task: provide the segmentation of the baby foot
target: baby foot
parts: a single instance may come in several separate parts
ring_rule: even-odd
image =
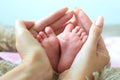
[[[89,77],[89,80],[94,80],[93,76],[93,72],[101,72],[101,71],[104,67],[105,65],[109,63],[109,54],[106,50],[105,52],[106,47],[104,46],[100,46],[99,43],[101,43],[100,40],[101,40],[101,36],[100,36],[102,31],[103,25],[103,17],[98,17],[97,19],[92,25],[90,29],[88,38],[86,42],[84,44],[79,52],[75,58],[71,67],[67,73],[67,75],[64,74],[66,79],[63,80],[85,80],[86,75],[88,79]],[[101,47],[101,49],[99,48]],[[100,49],[100,52],[99,50]]]
[[[56,70],[58,64],[59,58],[59,42],[57,38],[57,37],[52,29],[53,28],[47,27],[45,28],[45,32],[41,31],[41,33],[40,31],[38,36],[37,34],[37,39],[41,44],[44,48],[47,54],[51,64],[52,65],[54,70]]]
[[[84,30],[85,29],[83,29],[78,26],[77,25],[74,29],[74,26],[72,24],[68,24],[63,32],[59,35],[58,34],[59,43],[60,41],[61,51],[61,55],[60,60],[58,66],[58,72],[62,72],[67,69],[70,68],[71,65],[76,55],[81,48],[84,43],[87,39],[87,35]]]

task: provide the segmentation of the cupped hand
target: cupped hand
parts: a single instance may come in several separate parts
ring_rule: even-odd
[[[92,22],[85,12],[83,10],[76,7],[74,10],[74,12],[75,18],[73,23],[82,27],[87,31],[85,32],[89,34],[89,31],[93,23]],[[106,57],[109,57],[107,58],[109,62],[110,58],[108,51],[106,47],[103,39],[101,35],[100,34],[100,39],[98,43],[97,54],[101,54],[102,53],[106,55]],[[104,24],[104,23],[103,22],[103,24]]]
[[[57,11],[51,14],[45,18],[42,19],[36,22],[30,21],[24,21],[24,22],[27,26],[28,30],[29,28],[31,32],[36,38],[36,36],[40,31],[45,30],[43,29],[47,26],[51,26],[55,33],[58,34],[63,31],[64,28],[67,22],[72,18],[73,14],[73,12],[68,12],[67,13],[68,9],[67,7],[60,9]]]
[[[67,13],[68,8],[64,7],[66,8],[63,8],[55,12],[43,19],[36,22],[28,21],[24,21],[24,23],[29,31],[30,31],[35,38],[38,39],[37,36],[38,35],[40,31],[44,31],[44,29],[48,26],[50,26],[53,30],[55,33],[56,34],[57,34],[61,33],[64,29],[68,21],[72,18],[73,14],[73,12],[72,11]],[[60,57],[59,54],[54,55]],[[51,59],[50,61],[52,61]],[[52,66],[54,66],[53,64]]]
[[[52,80],[53,75],[53,71],[47,56],[45,51],[38,42],[33,36],[27,29],[26,26],[23,21],[19,20],[17,21],[16,22],[15,28],[16,32],[16,46],[17,50],[19,53],[22,59],[22,62],[16,67],[12,70],[7,73],[1,77],[1,80]]]
[[[88,38],[87,40],[79,52],[75,58],[71,67],[69,67],[71,68],[65,71],[60,75],[59,80],[86,80],[86,77],[90,79],[90,80],[94,80],[92,73],[93,75],[93,71],[94,72],[98,71],[99,72],[103,69],[106,64],[108,64],[109,60],[108,52],[104,51],[102,52],[98,52],[99,50],[98,51],[99,47],[99,41],[101,40],[100,37],[101,39],[100,35],[102,31],[103,23],[103,17],[98,17],[97,19],[92,25],[90,29]],[[106,49],[104,46],[103,49]]]

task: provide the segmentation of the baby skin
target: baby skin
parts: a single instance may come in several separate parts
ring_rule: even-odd
[[[68,24],[62,33],[57,36],[55,34],[51,28],[49,27],[45,28],[45,32],[39,32],[39,35],[37,37],[38,40],[42,45],[45,49],[51,63],[51,64],[55,70],[61,73],[62,72],[70,68],[71,65],[75,57],[81,48],[83,44],[84,44],[87,39],[87,35],[84,30],[85,29],[83,29],[78,26],[74,27],[72,24]]]
[[[103,17],[99,16],[101,17],[98,17],[97,19],[92,25],[90,29],[88,38],[76,56],[70,68],[68,68],[70,69],[65,71],[61,74],[60,75],[60,76],[58,80],[87,80],[89,79],[85,79],[86,77],[90,79],[89,80],[94,80],[93,76],[93,72],[101,72],[101,71],[104,67],[107,63],[108,65],[109,60],[109,56],[108,52],[107,52],[104,50],[105,46],[104,48],[103,46],[103,50],[100,51],[103,51],[98,53],[99,49],[99,45],[97,44],[99,44],[101,39],[100,39],[101,37],[100,36],[102,31],[103,25],[103,21],[104,21]]]
[[[69,68],[70,68],[71,65],[75,57],[81,48],[83,44],[84,44],[87,39],[87,35],[84,30],[84,29],[79,27],[79,26],[74,27],[72,24],[68,24],[64,30],[59,36],[58,34],[58,38],[60,43],[61,50],[61,54],[58,66],[58,72],[62,72]]]
[[[37,39],[41,44],[44,48],[46,52],[52,66],[55,71],[57,71],[57,66],[59,62],[60,48],[59,41],[56,36],[54,32],[51,27],[46,27],[45,30],[45,32],[41,31],[41,33],[40,31],[38,36],[37,34]]]

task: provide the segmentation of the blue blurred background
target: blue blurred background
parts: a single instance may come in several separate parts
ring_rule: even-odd
[[[116,24],[120,24],[120,16],[119,18],[120,12],[120,0],[0,0],[0,22],[1,24],[14,25],[14,23],[16,19],[33,20],[38,20],[42,18],[59,9],[67,6],[68,8],[69,6],[69,10],[71,10],[77,6],[80,8],[82,8],[88,15],[92,20],[95,20],[96,17],[101,15],[105,17],[105,22],[106,26],[108,24],[112,25]]]

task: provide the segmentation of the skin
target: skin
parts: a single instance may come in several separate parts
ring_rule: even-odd
[[[78,8],[74,9],[75,19],[72,19],[71,21],[75,26],[80,26],[80,27],[83,27],[88,34],[89,30],[92,23],[91,20],[88,17],[82,10],[78,9]],[[104,50],[105,53],[108,53],[107,49],[106,48],[105,45],[103,41],[102,37],[100,38],[99,46],[100,45],[98,49],[98,53],[102,53],[101,51]],[[67,66],[67,68],[66,68],[66,66],[65,67],[61,67],[59,66],[58,70],[60,72],[64,71],[66,69],[70,67],[70,65],[72,63],[72,60],[69,61],[70,64],[69,64],[69,66]],[[105,55],[108,56],[108,60],[109,60],[109,55],[108,54]],[[63,61],[64,61],[64,58]],[[59,63],[62,64],[62,63]],[[101,50],[101,49],[103,49]],[[61,62],[63,62],[61,61]],[[62,69],[60,70],[60,69]],[[64,65],[63,65],[64,66]],[[63,69],[63,70],[62,70]]]
[[[76,8],[74,11],[74,13],[76,17],[75,16],[76,20],[76,23],[73,23],[77,25],[82,25],[82,26],[86,31],[89,35],[89,31],[91,27],[92,23],[92,22],[89,18],[83,11],[83,10],[78,9],[80,8]],[[100,40],[98,44],[98,48],[97,52],[100,53],[104,53],[104,52],[107,53],[108,53],[107,48],[106,50],[105,44],[101,35]],[[107,54],[105,55],[109,57],[109,54]],[[102,51],[103,51],[103,52],[102,52]]]
[[[57,35],[58,34],[64,29],[66,22],[68,22],[69,18],[70,20],[73,15],[73,13],[71,12],[67,13],[68,8],[63,8],[59,10],[50,15],[44,19],[37,22],[29,21],[22,21],[22,25],[23,23],[25,27],[31,32],[34,37],[35,37],[37,36],[39,31],[44,30],[45,27],[51,25],[51,26]],[[30,73],[28,74],[27,75],[26,72],[32,70],[30,69],[34,69],[34,67],[36,70],[38,69],[38,64],[37,66],[30,66],[32,67],[28,69],[28,70],[24,68],[25,66],[28,67],[34,63],[31,62],[33,62],[35,58],[31,56],[36,56],[34,55],[30,56],[32,57],[30,63],[26,64],[27,63],[24,63],[26,61],[26,57],[24,57],[23,62],[17,67],[3,76],[2,77],[1,79],[5,80],[7,79],[5,78],[10,79],[14,80],[13,79],[17,80],[15,79],[19,80],[18,77],[18,72],[21,73],[23,72],[26,75],[22,74],[24,75],[21,75],[21,78],[26,78],[24,77],[30,76]],[[35,53],[34,52],[34,51],[37,52],[39,52],[33,49],[30,50],[34,50],[33,51],[31,54]],[[26,31],[24,29],[24,33],[26,34]],[[30,44],[32,43],[27,42]],[[30,35],[28,32],[27,33]],[[51,73],[51,68],[50,71]],[[26,35],[24,35],[26,36],[28,35]],[[22,55],[21,57],[23,57]],[[37,67],[37,68],[35,68],[35,67]],[[31,71],[32,72],[34,70]],[[49,79],[51,79],[50,77]],[[52,20],[49,20],[50,19]],[[33,73],[34,75],[34,72]]]
[[[47,56],[45,51],[38,42],[31,34],[26,28],[26,27],[23,21],[19,20],[17,21],[16,22],[15,28],[16,32],[16,47],[18,52],[19,52],[22,59],[22,60],[21,64],[16,67],[0,78],[2,80],[52,80],[53,75],[53,71]],[[34,46],[35,47],[27,46],[30,45]],[[37,74],[34,76],[32,75]],[[47,73],[49,74],[46,74]]]
[[[44,33],[43,31],[39,32],[38,41],[41,43],[45,50],[48,56],[51,63],[51,66],[52,64],[54,70],[60,72],[60,73],[67,69],[69,69],[75,57],[79,50],[82,46],[86,40],[87,38],[87,36],[84,30],[78,26],[74,27],[72,24],[68,24],[65,28],[63,32],[57,36],[56,36],[54,32],[51,28],[52,27],[46,27]]]
[[[76,8],[74,9],[74,13],[75,17],[70,21],[75,25],[79,25],[79,26],[84,28],[89,35],[89,31],[91,27],[92,23],[90,19],[83,11],[84,10],[78,9],[80,8]],[[105,46],[105,44],[101,36],[100,36],[99,40],[97,44],[97,48],[96,51],[97,49],[96,53],[101,55],[101,58],[103,55],[103,59],[100,60],[102,61],[98,63],[101,63],[101,66],[97,68],[99,68],[100,69],[95,69],[100,72],[100,71],[105,65],[109,63],[110,59],[109,54]],[[66,79],[65,77],[66,74],[69,74],[67,72],[70,70],[67,70],[62,73],[64,74],[60,74],[63,76],[61,76],[62,78],[60,79],[64,79],[64,78],[67,80],[68,77]],[[100,25],[97,24],[97,26],[103,26],[103,18],[100,20],[98,21],[102,23],[99,23]],[[90,79],[93,80],[93,76],[90,76]],[[75,79],[77,77],[74,76],[73,78]],[[72,73],[71,71],[70,75]],[[91,66],[90,68],[92,69]],[[93,69],[94,71],[94,66]],[[95,32],[97,32],[96,30]],[[72,78],[70,79],[72,80]],[[68,80],[70,80],[69,78]],[[73,70],[74,72],[74,69]],[[91,73],[92,75],[92,72]]]
[[[59,62],[60,52],[60,48],[59,41],[56,35],[51,27],[47,27],[46,26],[45,31],[40,31],[38,37],[37,35],[37,39],[45,50],[49,59],[52,66],[55,71],[57,71],[57,67]]]
[[[29,30],[36,39],[38,39],[39,33],[40,31],[44,31],[44,30],[46,26],[50,26],[52,28],[56,35],[62,32],[66,25],[68,21],[72,18],[73,14],[73,12],[67,12],[68,8],[66,7],[64,8],[63,8],[51,14],[45,18],[36,22],[30,21],[24,21],[25,26],[26,24],[27,29],[29,29]],[[56,59],[58,59],[58,60],[54,60],[50,59],[51,60],[49,61],[54,62],[53,64],[53,68],[57,71],[57,65],[59,59],[59,52],[56,56]],[[50,58],[50,55],[48,55],[49,57]]]
[[[64,8],[63,8],[51,14],[45,18],[36,22],[30,21],[24,21],[24,23],[29,30],[33,35],[35,38],[37,36],[40,31],[44,30],[46,26],[48,26],[52,27],[53,31],[54,29],[55,34],[57,34],[61,33],[66,25],[67,22],[72,18],[73,14],[72,10],[71,12],[67,12],[68,8],[66,7]]]
[[[82,26],[86,31],[89,35],[89,31],[93,23],[92,22],[88,16],[86,15],[84,11],[79,9],[80,8],[75,8],[76,12],[75,10],[74,13],[76,17],[77,23],[76,21],[77,25],[82,25]],[[101,35],[100,37],[100,41],[99,39],[97,53],[99,54],[103,53],[107,58],[106,62],[107,60],[109,63],[110,57],[108,51],[106,48],[104,41]],[[105,20],[102,18],[100,27],[102,25],[103,27],[104,21],[103,22],[102,24],[102,20]],[[93,21],[96,22],[96,21],[97,20]]]
[[[41,77],[41,80],[51,80],[52,74],[52,70],[51,66],[49,66],[50,64],[45,52],[41,46],[39,45],[37,44],[39,44],[33,37],[30,33],[30,32],[27,31],[25,27],[27,27],[25,22],[18,21],[19,24],[17,24],[21,27],[22,25],[22,28],[19,28],[19,30],[17,26],[18,33],[16,39],[20,45],[20,47],[17,47],[17,48],[21,55],[22,59],[23,59],[21,64],[3,76],[2,77],[1,79],[4,80],[8,79],[15,80],[17,79],[18,80],[22,79],[23,80],[29,79],[34,80],[39,80]],[[79,63],[78,68],[77,65],[74,63],[77,63],[79,60],[79,55],[77,60],[75,57],[75,61],[73,63],[71,68],[69,69],[71,70],[67,70],[63,73],[64,75],[61,74],[60,78],[58,79],[65,80],[71,80],[68,77],[70,76],[72,80],[76,78],[76,80],[82,79],[83,80],[85,77],[86,73],[85,69],[92,70],[87,74],[89,77],[89,74],[91,75],[91,71],[95,71],[94,70],[94,67],[93,70],[89,69],[87,68],[89,67],[85,67],[83,70],[79,69],[77,73],[76,70],[76,66],[78,69],[80,65]],[[107,55],[109,54],[107,53],[105,54],[105,51],[103,50],[104,53],[103,54],[105,57],[105,61],[106,65],[109,60],[109,57],[105,55],[108,54]],[[34,42],[32,43],[35,47],[36,48],[31,48],[31,47],[27,45],[30,45],[31,40]],[[85,50],[89,48],[91,53],[91,48],[87,47],[85,47],[85,49],[84,47],[82,51],[81,49],[81,53],[85,52],[84,51]],[[91,60],[89,60],[91,56],[88,56],[86,60],[85,59],[85,63],[89,63],[87,62]],[[33,76],[30,75],[38,74],[39,73],[40,75],[34,76],[34,78],[32,78]],[[46,69],[44,66],[44,71],[42,65],[47,66]],[[26,51],[29,49],[31,49],[31,51],[29,52]],[[86,41],[86,45],[87,44],[91,42]],[[72,73],[76,73],[76,75],[71,75]],[[87,40],[91,40],[91,38],[95,38],[96,37],[92,37],[89,39]],[[79,75],[78,77],[78,73],[81,73],[82,73],[80,77],[80,74]],[[20,44],[21,40],[24,44]],[[45,75],[47,71],[48,75],[45,76]],[[27,35],[22,36],[23,33]],[[98,51],[98,47],[97,47],[96,51]],[[89,54],[86,52],[84,53],[88,54],[85,57]],[[91,68],[93,67],[91,63]],[[102,59],[99,60],[102,62],[104,61],[101,61]],[[29,26],[29,30],[31,29]],[[43,72],[41,74],[39,72]],[[20,74],[21,72],[21,76],[19,76]],[[98,32],[96,31],[95,31],[96,33]],[[21,37],[23,36],[23,39]],[[95,58],[98,59],[98,58],[99,57]],[[27,67],[27,69],[24,68]],[[98,40],[93,40],[96,41]],[[38,53],[41,52],[43,53]],[[28,62],[30,63],[25,63]],[[40,63],[43,62],[45,63]],[[43,71],[40,70],[42,69]],[[24,39],[24,41],[22,40]],[[100,38],[99,40],[101,40]],[[96,44],[94,45],[96,46]],[[104,49],[104,47],[102,48]],[[97,36],[98,38],[98,35]],[[98,43],[97,45],[98,46]],[[84,62],[84,59],[83,60]],[[41,64],[38,64],[39,63]],[[31,65],[33,66],[30,66]]]
[[[103,17],[98,17],[97,19],[92,25],[90,29],[89,35],[87,40],[79,52],[75,58],[75,60],[74,60],[72,65],[69,70],[64,71],[61,75],[60,74],[59,80],[85,80],[86,76],[91,80],[94,80],[92,74],[95,70],[96,71],[100,72],[107,63],[108,65],[109,60],[109,56],[105,56],[108,55],[108,52],[103,51],[103,53],[99,53],[101,52],[98,53],[99,46],[99,44],[98,46],[100,39],[101,41],[100,37],[101,39],[100,35],[102,31],[103,23]]]
[[[70,68],[71,65],[75,57],[81,48],[83,44],[84,44],[87,39],[87,35],[85,31],[81,28],[78,26],[74,27],[74,25],[72,24],[68,24],[62,33],[58,35],[58,37],[60,44],[61,54],[58,66],[58,72],[60,72],[60,73]]]
[[[52,68],[50,64],[44,49],[41,46],[37,41],[31,34],[26,28],[23,22],[21,21],[17,21],[16,26],[16,45],[17,49],[20,54],[22,58],[22,63],[18,66],[6,74],[1,77],[1,79],[18,80],[22,79],[23,80],[29,80],[27,79],[34,80],[51,80],[53,75]],[[100,39],[100,38],[97,37],[101,35],[100,34],[102,30],[102,26],[100,25],[93,24],[89,34],[89,36],[87,40],[77,55],[72,65],[69,70],[64,71],[63,74],[60,75],[59,80],[74,80],[72,79],[79,80],[84,80],[86,75],[87,76],[91,79],[89,80],[93,80],[92,76],[92,72],[101,70],[107,63],[107,58],[104,53],[102,54],[98,54],[97,51],[97,46]],[[104,19],[100,18],[97,20],[101,22],[98,23],[101,24],[103,20]],[[31,45],[34,45],[34,48],[30,46],[29,46],[31,42]],[[34,74],[36,74],[37,75],[33,77]],[[96,65],[96,66],[93,65],[97,64]],[[27,69],[24,68],[27,67]],[[87,64],[90,63],[89,65]],[[47,76],[46,74],[47,72]],[[32,51],[29,51],[30,50]],[[99,67],[96,67],[97,66]]]
[[[20,21],[17,21],[16,26],[16,45],[17,49],[19,52],[22,58],[22,63],[18,66],[6,74],[1,77],[1,80],[7,80],[5,79],[13,80],[17,80],[15,79],[21,80],[19,79],[26,80],[30,79],[32,80],[36,79],[37,80],[52,80],[53,72],[52,73],[52,68],[50,64],[44,49],[39,44],[25,27],[24,23]],[[100,39],[100,38],[97,37],[100,36],[101,30],[102,29],[101,25],[94,25],[94,23],[90,31],[88,39],[85,43],[80,51],[76,57],[70,69],[66,71],[62,74],[60,75],[59,80],[74,80],[72,79],[79,80],[84,80],[86,75],[91,79],[93,79],[91,76],[92,72],[94,71],[98,71],[102,69],[108,61],[106,60],[108,60],[104,53],[102,54],[97,53],[98,43]],[[102,21],[103,19],[99,18],[98,21]],[[33,45],[34,45],[34,48],[30,46],[28,46],[32,44]],[[46,73],[47,71],[47,75],[45,75]],[[22,74],[21,76],[18,74]],[[36,74],[36,76],[32,76]],[[91,65],[87,64],[90,63]],[[99,22],[100,24],[102,23],[100,22]],[[95,66],[94,66],[95,64],[97,65]],[[95,67],[97,66],[98,64],[98,67]],[[24,68],[27,67],[27,69]],[[30,42],[31,44],[29,44]]]

